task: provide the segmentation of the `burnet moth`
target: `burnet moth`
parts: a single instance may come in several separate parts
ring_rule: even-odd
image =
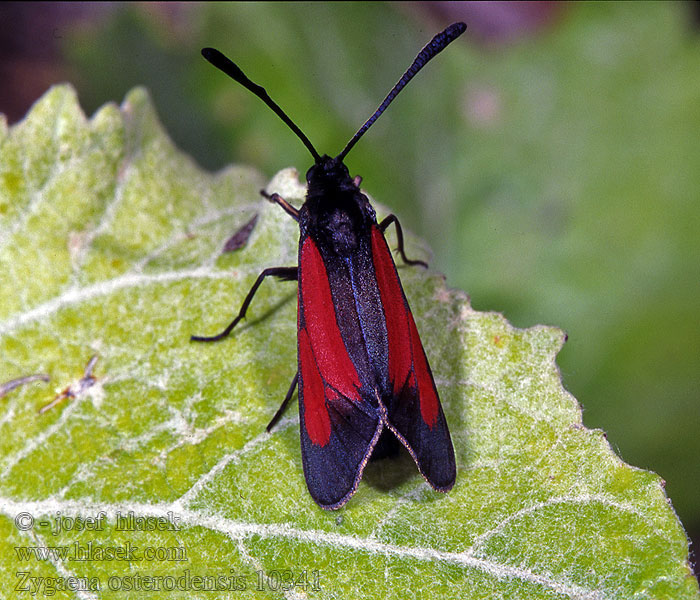
[[[301,130],[268,95],[264,88],[252,82],[237,66],[218,51],[207,47],[201,52],[208,61],[264,101],[302,141],[315,160],[306,175],[308,190],[304,204],[298,210],[277,194],[262,194],[279,205],[300,225],[298,266],[267,268],[258,276],[235,319],[219,334],[212,337],[192,336],[192,341],[217,341],[225,338],[244,317],[256,291],[267,276],[298,283],[298,369],[284,401],[266,429],[270,430],[285,410],[298,384],[302,461],[309,493],[323,509],[338,509],[355,493],[368,459],[396,454],[401,443],[413,458],[421,474],[435,490],[446,492],[454,486],[456,475],[454,451],[434,380],[383,232],[393,223],[396,228],[399,252],[405,264],[427,264],[405,258],[400,222],[391,214],[379,223],[370,202],[360,189],[360,177],[352,178],[342,160],[404,87],[426,63],[464,32],[467,25],[457,22],[435,36],[419,53],[414,61],[377,109],[335,158],[319,154]]]

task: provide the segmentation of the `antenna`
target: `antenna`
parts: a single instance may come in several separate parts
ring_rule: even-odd
[[[264,88],[251,81],[242,71],[238,66],[216,49],[210,48],[204,48],[201,52],[203,57],[216,67],[225,73],[265,102],[300,139],[310,152],[317,164],[320,160],[320,156],[308,138],[283,110],[270,97]]]
[[[412,64],[407,70],[389,93],[376,111],[357,132],[337,157],[341,161],[364,134],[386,109],[398,94],[410,81],[430,60],[464,32],[467,26],[462,22],[458,22],[451,25],[432,39],[419,53]]]

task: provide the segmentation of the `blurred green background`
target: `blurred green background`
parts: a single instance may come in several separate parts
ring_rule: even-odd
[[[231,57],[291,115],[322,153],[336,154],[378,104],[424,43],[451,21],[466,20],[469,31],[421,73],[348,156],[350,172],[363,175],[365,189],[399,216],[405,226],[424,237],[434,250],[433,267],[445,273],[450,286],[467,290],[476,309],[501,312],[520,328],[540,323],[561,326],[570,336],[559,358],[565,385],[584,407],[584,424],[605,430],[612,445],[626,462],[658,472],[690,536],[700,540],[700,60],[699,5],[680,3],[432,3],[110,4],[1,4],[0,22],[0,110],[17,120],[51,83],[68,79],[78,88],[81,103],[89,115],[106,101],[120,101],[133,85],[149,88],[165,127],[179,147],[213,171],[231,162],[250,163],[269,176],[290,164],[304,173],[312,161],[303,146],[261,102],[209,65],[198,54],[203,45],[215,46]]]

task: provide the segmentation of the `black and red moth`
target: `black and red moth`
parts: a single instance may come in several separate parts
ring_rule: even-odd
[[[454,451],[434,380],[384,235],[389,225],[395,223],[400,256],[407,264],[425,264],[405,258],[401,225],[392,214],[379,223],[370,202],[360,189],[360,177],[351,178],[343,160],[353,146],[405,86],[427,62],[465,31],[466,24],[455,23],[431,39],[375,112],[335,158],[319,154],[305,135],[269,96],[264,89],[251,81],[237,66],[218,51],[207,47],[201,51],[206,59],[264,101],[298,136],[315,159],[306,175],[308,189],[304,205],[298,210],[276,194],[262,194],[279,205],[300,224],[299,266],[267,268],[259,276],[244,301],[238,315],[221,334],[211,337],[192,336],[193,341],[217,341],[227,336],[243,317],[261,281],[270,276],[298,282],[298,369],[283,403],[268,427],[268,431],[284,411],[298,385],[302,460],[307,485],[313,499],[324,509],[338,509],[355,493],[368,459],[396,454],[400,443],[409,451],[424,478],[436,490],[446,492],[454,486],[456,475]]]

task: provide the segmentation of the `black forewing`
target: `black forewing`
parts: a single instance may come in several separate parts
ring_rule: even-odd
[[[375,276],[382,300],[388,337],[388,374],[392,389],[382,397],[386,410],[386,423],[411,453],[419,469],[431,486],[440,491],[447,491],[453,486],[456,476],[455,456],[447,424],[434,381],[417,329],[400,282],[396,268],[383,235],[376,226],[372,231],[372,251],[375,268]]]
[[[298,344],[299,366],[299,400],[302,458],[307,485],[314,500],[324,508],[338,508],[352,496],[383,427],[375,394],[374,401],[366,386],[369,364],[366,350],[362,352],[363,340],[360,322],[356,310],[351,278],[343,269],[346,265],[326,264],[317,244],[311,237],[303,236],[300,245]]]

